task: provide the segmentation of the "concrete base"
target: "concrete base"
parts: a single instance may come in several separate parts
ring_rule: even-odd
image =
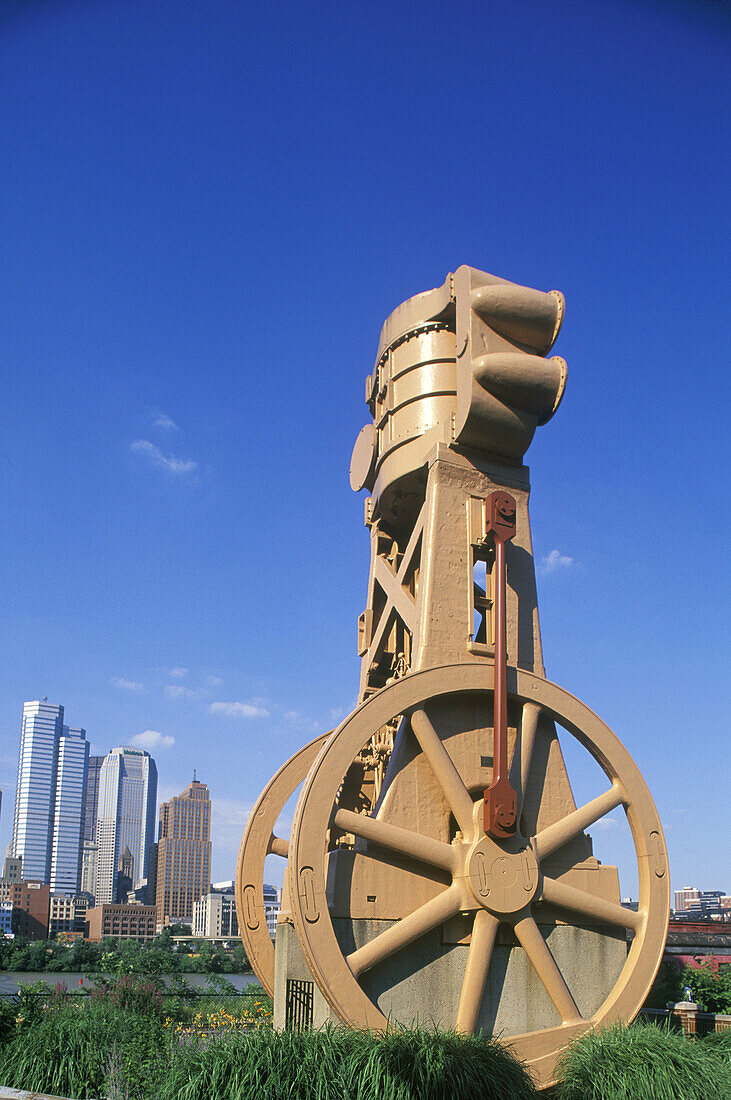
[[[435,1026],[448,1030],[454,1027],[469,945],[462,943],[444,943],[442,929],[436,929],[362,976],[362,987],[387,1018],[402,1023]],[[494,951],[478,1023],[479,1030],[509,1036],[560,1024],[559,1015],[521,947],[510,937],[508,929],[500,934]],[[624,931],[612,932],[562,925],[543,925],[541,931],[583,1017],[588,1018],[600,1007],[618,978],[628,954]],[[278,924],[275,951],[274,1025],[279,1028],[286,1026],[286,991],[288,979],[312,980],[292,924]],[[333,924],[344,953],[349,953],[392,925],[393,921],[336,919]],[[336,1019],[317,985],[313,983],[313,1027],[318,1027]]]

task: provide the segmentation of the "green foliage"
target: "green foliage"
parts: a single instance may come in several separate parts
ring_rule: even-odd
[[[276,1032],[268,1028],[207,1044],[203,1042],[191,1045],[176,1056],[158,1095],[160,1100],[208,1100],[213,1096],[225,1096],[227,1100],[368,1100],[508,1100],[533,1100],[537,1095],[525,1070],[497,1041],[486,1037],[465,1038],[457,1035],[415,1030],[396,1030],[381,1037],[337,1027],[307,1032]]]
[[[710,955],[699,968],[686,967],[682,974],[681,985],[690,987],[694,1000],[701,1010],[712,1013],[731,1014],[731,965],[718,966],[714,958]]]
[[[92,1001],[116,1009],[120,1009],[137,1014],[141,1017],[153,1017],[161,1021],[165,1015],[162,1004],[161,987],[159,982],[142,980],[126,975],[121,975],[111,982],[99,985],[90,995]]]
[[[208,941],[200,941],[191,948],[187,945],[178,945],[173,942],[171,930],[167,927],[155,939],[142,944],[132,940],[119,940],[107,936],[100,944],[78,939],[68,943],[60,941],[27,941],[0,936],[0,970],[13,971],[106,973],[118,975],[131,974],[151,976],[184,972],[205,973],[247,973],[251,970],[242,945],[238,944],[230,954]],[[188,928],[182,925],[173,927]]]
[[[192,936],[192,930],[191,925],[180,923],[169,924],[168,929],[171,937],[178,936]]]
[[[731,1064],[731,1030],[711,1032],[704,1036],[701,1042],[708,1048],[713,1048],[714,1052],[728,1063]]]
[[[116,1048],[120,1074],[128,1084],[130,1100],[156,1096],[160,1075],[165,1072],[167,1042],[161,1022],[152,1017],[91,1004],[83,1007],[68,1007],[46,1013],[36,1022],[0,1049],[0,1082],[10,1087],[40,1091],[62,1096],[82,1098],[105,1096],[107,1078],[110,1071],[110,1054]]]
[[[237,994],[235,985],[220,974],[218,973],[213,973],[208,975],[206,986],[207,986],[207,991],[216,994],[232,996]]]
[[[16,1023],[17,1007],[16,1003],[7,998],[0,998],[0,1048],[13,1038],[16,1032]]]
[[[20,986],[17,999],[16,1018],[19,1024],[29,1026],[35,1025],[42,1017],[44,1005],[52,999],[53,991],[50,985],[42,979],[32,983],[27,983]]]
[[[674,1003],[683,1000],[683,967],[676,962],[665,960],[661,964],[658,972],[645,1004],[649,1008],[664,1010],[668,1003]]]
[[[677,963],[670,961],[663,962],[646,1002],[647,1007],[664,1009],[668,1003],[674,1003],[685,1000],[684,991],[685,987],[689,987],[694,1001],[702,1011],[731,1014],[731,966],[727,965],[718,966],[713,956],[708,956],[699,968],[688,966],[682,967]]]
[[[561,1082],[556,1091],[557,1100],[690,1100],[727,1100],[731,1095],[731,1066],[720,1043],[689,1040],[681,1034],[653,1025],[635,1023],[629,1027],[621,1026],[592,1032],[570,1046],[560,1062],[557,1072]]]

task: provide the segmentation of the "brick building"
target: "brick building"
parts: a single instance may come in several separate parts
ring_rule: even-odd
[[[206,785],[194,779],[181,794],[160,806],[159,830],[156,864],[156,903],[159,921],[164,924],[181,922],[192,925],[195,902],[209,892],[211,857],[209,792]]]
[[[142,942],[154,938],[156,934],[157,915],[155,906],[114,904],[104,904],[87,910],[86,919],[87,937],[90,941],[97,942],[108,936],[120,939],[132,939]]]
[[[22,881],[9,884],[7,900],[13,904],[12,927],[14,935],[33,940],[44,940],[48,939],[50,896],[50,887],[40,882],[30,881]]]

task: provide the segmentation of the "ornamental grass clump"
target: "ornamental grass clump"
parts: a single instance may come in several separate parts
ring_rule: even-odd
[[[167,1039],[160,1020],[152,1016],[142,1016],[100,1004],[90,1004],[81,1011],[71,1008],[60,1008],[50,1012],[32,1025],[19,1029],[13,1040],[0,1049],[0,1085],[82,1100],[106,1096],[111,1051],[116,1050],[116,1073],[127,1082],[130,1100],[144,1100],[157,1094],[157,1080],[166,1070]]]
[[[190,1046],[175,1056],[165,1081],[160,1085],[158,1100],[209,1100],[214,1095],[233,1100],[431,1100],[535,1100],[536,1094],[525,1068],[499,1043],[488,1037],[466,1037],[429,1031],[398,1029],[381,1036],[339,1027],[328,1027],[319,1031],[277,1032],[270,1028]]]
[[[704,1036],[701,1041],[708,1049],[712,1049],[717,1056],[723,1059],[728,1063],[731,1063],[731,1030],[724,1030],[726,1031],[711,1032]]]
[[[688,1039],[682,1034],[651,1024],[636,1023],[628,1027],[622,1025],[592,1032],[570,1046],[560,1061],[556,1072],[560,1083],[556,1091],[557,1100],[686,1100],[728,1100],[731,1095],[731,1065],[722,1043]]]

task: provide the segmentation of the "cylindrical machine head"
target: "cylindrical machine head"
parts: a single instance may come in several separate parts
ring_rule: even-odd
[[[408,299],[387,318],[382,330],[375,367],[366,382],[366,399],[374,421],[360,433],[351,461],[351,484],[354,489],[368,488],[376,509],[387,521],[398,526],[421,503],[426,478],[425,463],[436,443],[472,450],[513,464],[521,461],[537,426],[546,422],[557,409],[565,386],[566,366],[562,358],[545,359],[560,329],[564,307],[563,297],[557,290],[546,293],[512,283],[464,265],[441,286]]]

